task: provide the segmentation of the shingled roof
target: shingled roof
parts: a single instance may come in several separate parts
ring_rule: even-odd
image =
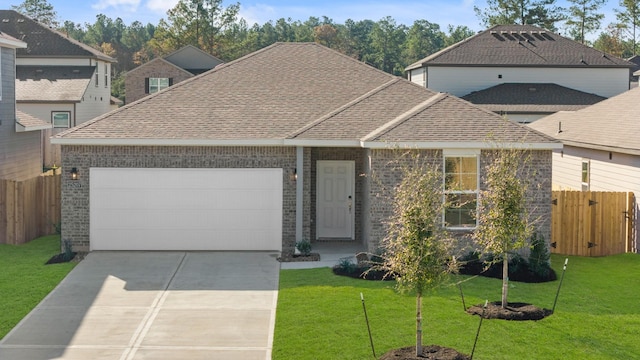
[[[602,52],[544,29],[530,25],[497,25],[431,55],[407,67],[406,70],[411,70],[426,66],[497,66],[548,67],[596,67],[631,68],[633,64],[617,57]]]
[[[572,89],[555,84],[547,83],[505,83],[482,90],[473,92],[461,98],[494,112],[520,113],[552,113],[560,111],[573,111],[581,109],[606,99],[605,97]]]
[[[640,103],[640,88],[635,88],[581,110],[573,112],[560,112],[540,119],[528,125],[531,128],[554,137],[567,145],[640,155]]]
[[[0,10],[0,31],[7,33],[11,36],[27,43],[27,48],[23,49],[18,49],[16,53],[16,57],[48,57],[53,56],[76,57],[87,57],[94,58],[110,62],[116,62],[114,59],[87,45],[73,39],[64,34],[53,29],[13,10]]]
[[[52,142],[62,144],[178,145],[242,145],[363,146],[364,142],[424,142],[444,141],[457,142],[460,147],[470,146],[469,142],[484,143],[488,131],[504,126],[505,121],[497,115],[449,95],[439,94],[381,71],[335,51],[314,43],[278,43],[149,96],[57,135]],[[513,135],[505,136],[504,141],[527,138],[530,142],[546,148],[557,146],[553,139],[516,124],[508,123],[514,130]],[[437,128],[439,134],[448,134],[443,138],[432,135]],[[429,122],[423,119],[426,113],[432,114]]]
[[[20,66],[16,68],[16,100],[19,102],[80,102],[85,94],[86,89],[90,82],[95,70],[95,66]]]

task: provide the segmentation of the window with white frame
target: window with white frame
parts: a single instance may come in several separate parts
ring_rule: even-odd
[[[444,217],[445,225],[451,229],[469,229],[477,227],[476,217],[478,198],[479,183],[478,170],[479,167],[478,162],[479,154],[451,153],[445,153],[444,158],[444,191],[448,205],[445,211]]]
[[[54,128],[69,128],[70,126],[70,112],[66,111],[61,111],[57,112],[52,112],[52,123]]]
[[[148,89],[148,93],[151,94],[158,92],[170,86],[170,79],[168,78],[149,78]]]
[[[104,67],[104,86],[105,88],[108,87],[108,66],[105,62]]]
[[[583,159],[582,162],[582,170],[581,179],[582,187],[582,191],[589,191],[590,187],[590,160],[588,159]]]
[[[99,85],[99,67],[100,66],[96,65],[95,70],[95,87],[98,87]]]

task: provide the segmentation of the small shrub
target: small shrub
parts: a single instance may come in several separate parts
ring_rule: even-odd
[[[66,262],[70,261],[75,255],[75,254],[72,249],[72,245],[70,240],[69,239],[65,239],[64,241],[63,239],[63,260]]]
[[[358,267],[356,264],[352,262],[351,258],[347,257],[343,257],[345,258],[341,258],[337,265],[334,266],[334,269],[338,270],[343,273],[350,274],[351,274],[357,271]]]
[[[550,267],[550,254],[548,250],[544,236],[538,235],[535,231],[532,236],[530,241],[531,247],[529,258],[529,267],[532,272],[537,275],[543,278],[546,278],[552,270]]]
[[[303,256],[307,256],[311,253],[312,247],[312,246],[309,240],[304,239],[297,243],[296,244],[296,248]]]

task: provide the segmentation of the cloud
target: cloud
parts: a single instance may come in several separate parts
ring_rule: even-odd
[[[150,10],[157,13],[166,14],[167,11],[172,8],[177,4],[179,0],[148,0],[145,6]]]
[[[101,11],[110,8],[121,11],[128,12],[134,12],[137,10],[140,0],[100,0],[96,3],[92,4],[92,8]]]
[[[241,4],[239,12],[238,17],[244,19],[250,27],[251,26],[256,23],[261,25],[270,20],[275,20],[276,14],[276,9],[271,6],[263,4],[257,4],[250,6],[245,6]]]

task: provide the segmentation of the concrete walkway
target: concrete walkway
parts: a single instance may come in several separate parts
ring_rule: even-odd
[[[0,342],[0,359],[25,360],[63,359],[124,360],[160,359],[217,359],[262,360],[271,358],[280,264],[276,261],[277,253],[255,252],[92,252],[47,297]]]
[[[332,267],[340,262],[341,260],[346,258],[355,263],[356,261],[356,254],[365,251],[364,245],[352,242],[316,242],[312,244],[312,252],[320,253],[320,261],[298,262],[285,262],[281,263],[281,269],[303,269],[325,267]]]

